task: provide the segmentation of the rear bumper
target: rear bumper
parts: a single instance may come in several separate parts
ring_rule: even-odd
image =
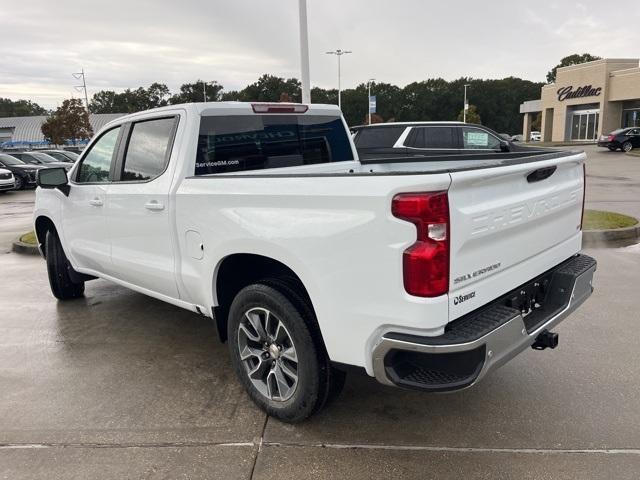
[[[597,146],[609,148],[610,147],[615,148],[619,148],[622,146],[617,142],[611,142],[607,140],[601,140],[597,142]]]
[[[459,390],[475,384],[488,373],[506,362],[533,344],[540,333],[553,328],[582,304],[593,293],[592,280],[597,265],[595,260],[585,255],[577,255],[487,305],[450,323],[444,334],[438,337],[423,337],[399,333],[386,333],[379,341],[373,351],[373,368],[376,379],[384,384],[435,392]],[[535,307],[524,315],[521,310],[524,300],[528,306],[535,303]]]

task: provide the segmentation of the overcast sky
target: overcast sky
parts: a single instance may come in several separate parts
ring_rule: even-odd
[[[134,88],[156,82],[166,83],[173,92],[180,84],[200,78],[219,81],[227,90],[242,88],[263,73],[299,78],[298,0],[158,0],[150,1],[0,0],[2,39],[0,43],[0,97],[31,99],[48,108],[57,106],[63,99],[81,95],[75,91],[71,74],[84,67],[90,96],[97,90]],[[502,78],[511,75],[542,82],[548,70],[567,54],[587,52],[604,57],[633,58],[640,56],[640,9],[632,2],[616,6],[593,0],[544,2],[527,1],[344,0],[308,0],[311,76],[313,86],[335,87],[337,83],[336,57],[323,53],[337,48],[352,50],[353,54],[343,57],[343,89],[373,78],[401,85],[433,77],[452,79],[464,76],[479,78]]]

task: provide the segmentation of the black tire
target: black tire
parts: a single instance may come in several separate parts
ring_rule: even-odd
[[[15,179],[15,185],[14,189],[17,190],[21,190],[25,188],[25,183],[22,177],[16,175],[14,179]]]
[[[332,368],[321,337],[313,311],[303,297],[285,279],[268,279],[246,287],[237,294],[231,305],[228,318],[229,346],[232,363],[237,376],[254,402],[268,414],[286,422],[294,423],[305,419],[322,409],[330,398],[337,396],[344,383],[344,373]],[[249,376],[247,367],[240,355],[240,328],[245,318],[245,313],[254,309],[266,309],[285,327],[295,349],[297,357],[296,370],[298,380],[290,397],[283,400],[271,398],[259,390]],[[276,358],[268,361],[277,362]]]
[[[632,143],[627,141],[622,144],[622,150],[625,152],[630,152],[633,148],[633,147]]]
[[[609,150],[613,152],[617,150],[617,147],[610,146],[606,148],[610,149]]]
[[[85,288],[84,282],[74,282],[69,275],[72,268],[64,252],[60,241],[56,232],[52,230],[48,230],[45,239],[45,247],[48,276],[51,290],[54,296],[60,300],[68,300],[78,298],[83,296]]]

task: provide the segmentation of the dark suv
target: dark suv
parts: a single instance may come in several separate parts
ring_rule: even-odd
[[[630,127],[616,130],[606,136],[602,136],[598,142],[598,146],[605,147],[612,151],[619,149],[623,151],[628,152],[635,148],[640,148],[640,127]]]
[[[527,147],[520,147],[501,137],[491,129],[480,125],[458,122],[404,122],[400,123],[387,123],[359,126],[350,128],[355,135],[354,142],[361,159],[397,156],[421,156],[472,153],[503,152],[517,151]]]
[[[36,186],[36,171],[44,167],[37,165],[26,164],[12,155],[0,153],[0,167],[9,170],[14,174],[15,182],[15,189],[18,190],[23,189],[28,186]]]

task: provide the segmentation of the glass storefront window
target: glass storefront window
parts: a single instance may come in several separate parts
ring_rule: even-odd
[[[596,140],[597,136],[599,119],[599,112],[589,111],[581,111],[577,112],[574,112],[572,116],[571,127],[571,140]]]
[[[623,110],[622,128],[632,127],[636,127],[640,126],[640,109],[631,109],[629,110]]]

